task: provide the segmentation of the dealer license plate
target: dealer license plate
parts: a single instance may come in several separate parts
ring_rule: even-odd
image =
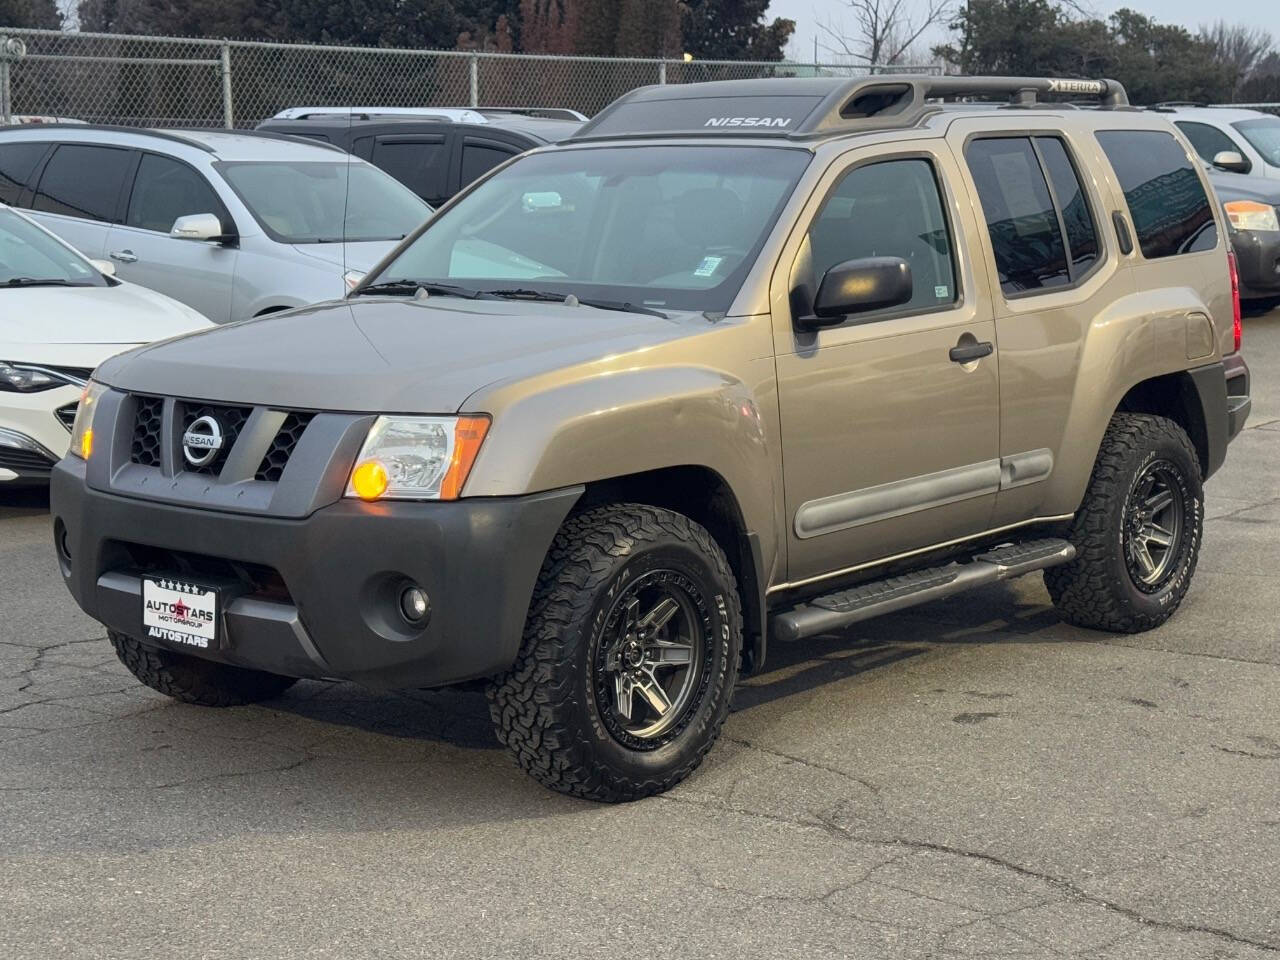
[[[182,647],[210,649],[217,647],[218,595],[216,589],[184,581],[159,577],[144,577],[142,581],[143,626],[145,638]]]

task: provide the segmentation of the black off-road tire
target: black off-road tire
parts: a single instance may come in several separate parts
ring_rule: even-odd
[[[226,665],[174,652],[147,647],[130,637],[109,631],[109,638],[121,662],[143,684],[180,702],[213,707],[237,706],[271,699],[281,694],[295,683],[297,679],[260,671]]]
[[[526,772],[552,790],[596,801],[625,802],[663,792],[680,782],[698,766],[718,736],[727,714],[738,672],[742,639],[742,615],[735,579],[723,551],[704,528],[679,513],[646,505],[625,503],[594,508],[567,519],[554,539],[536,585],[519,653],[511,670],[488,685],[487,694],[496,734]],[[610,607],[640,578],[673,569],[705,595],[698,622],[705,628],[703,681],[687,710],[687,720],[669,734],[670,740],[648,750],[625,745],[607,724],[608,707],[598,703],[596,656],[607,632]]]
[[[1172,420],[1148,414],[1116,413],[1106,430],[1082,505],[1075,516],[1068,537],[1078,553],[1072,562],[1047,569],[1043,576],[1054,605],[1065,620],[1078,626],[1120,633],[1134,633],[1153,629],[1166,621],[1179,607],[1194,574],[1203,535],[1203,494],[1199,460],[1186,432]],[[1124,541],[1126,508],[1144,471],[1157,462],[1170,465],[1184,503],[1184,526],[1167,579],[1154,590],[1140,590],[1127,562]]]

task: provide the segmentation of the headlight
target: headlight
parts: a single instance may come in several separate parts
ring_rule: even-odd
[[[0,361],[0,391],[33,393],[68,385],[81,385],[83,381],[70,377],[55,370],[28,364]]]
[[[1230,222],[1238,231],[1280,231],[1280,220],[1274,207],[1264,203],[1253,201],[1231,201],[1223,205]]]
[[[93,421],[99,399],[107,388],[101,384],[91,381],[85,387],[78,405],[73,425],[69,454],[88,460],[92,452],[94,441]]]
[[[378,417],[370,430],[349,480],[346,496],[367,500],[388,499],[456,499],[461,492],[490,424],[488,416],[430,417],[408,416]]]

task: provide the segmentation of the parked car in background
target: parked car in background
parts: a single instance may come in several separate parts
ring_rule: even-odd
[[[302,136],[333,144],[385,170],[435,207],[442,204],[468,184],[518,153],[568,138],[587,120],[584,115],[568,109],[462,108],[451,109],[376,107],[299,107],[286,110],[257,126],[259,130]]]
[[[382,170],[332,146],[271,134],[206,130],[166,131],[81,125],[0,129],[0,202],[29,210],[33,217],[89,257],[111,259],[122,279],[150,287],[191,306],[216,323],[240,319],[343,296],[363,273],[429,216],[432,208]]]
[[[1153,108],[1170,118],[1209,169],[1209,177],[1226,214],[1238,267],[1242,298],[1253,307],[1264,309],[1280,300],[1280,118],[1252,110],[1185,105],[1163,104]]]
[[[1239,108],[1211,107],[1194,104],[1171,103],[1155,105],[1157,111],[1168,114],[1173,123],[1185,134],[1202,160],[1224,170],[1280,180],[1280,117],[1254,110]],[[1239,158],[1223,157],[1224,154],[1237,154]]]
[[[66,453],[79,397],[93,369],[110,355],[148,342],[212,326],[209,321],[190,308],[153,291],[111,278],[111,264],[91,262],[44,228],[11,208],[0,205],[0,487],[16,483],[47,482],[52,465]]]

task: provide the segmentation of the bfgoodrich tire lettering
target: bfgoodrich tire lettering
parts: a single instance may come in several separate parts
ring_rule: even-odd
[[[130,637],[110,631],[109,638],[120,660],[133,675],[144,684],[176,700],[197,705],[220,707],[243,705],[273,698],[281,694],[295,683],[297,679],[259,671],[222,664],[174,652],[147,647]]]
[[[524,770],[552,790],[609,803],[631,800],[668,790],[696,768],[719,735],[737,676],[742,626],[736,583],[722,550],[702,527],[680,514],[646,505],[618,504],[593,509],[567,519],[553,542],[536,586],[519,655],[511,670],[488,686],[488,698],[496,733]],[[613,651],[615,663],[626,665],[625,616],[618,611],[639,596],[638,619],[661,620],[662,590],[686,599],[686,631],[698,630],[697,642],[652,641],[668,650],[688,646],[675,672],[685,665],[690,683],[672,682],[666,696],[676,713],[669,723],[646,724],[638,712],[628,716],[618,711],[617,670],[606,669]],[[647,661],[637,648],[633,664],[642,671]]]
[[[1116,632],[1139,632],[1159,626],[1176,611],[1187,591],[1196,566],[1203,533],[1203,498],[1199,462],[1187,435],[1174,421],[1147,414],[1117,413],[1105,433],[1083,503],[1068,535],[1078,552],[1073,562],[1046,570],[1044,580],[1055,605],[1064,618],[1075,625]],[[1152,582],[1142,582],[1147,560],[1137,564],[1131,547],[1135,534],[1151,512],[1141,510],[1147,501],[1157,499],[1147,485],[1156,476],[1161,490],[1167,488],[1178,509],[1178,525],[1167,565],[1160,563],[1148,571]]]

